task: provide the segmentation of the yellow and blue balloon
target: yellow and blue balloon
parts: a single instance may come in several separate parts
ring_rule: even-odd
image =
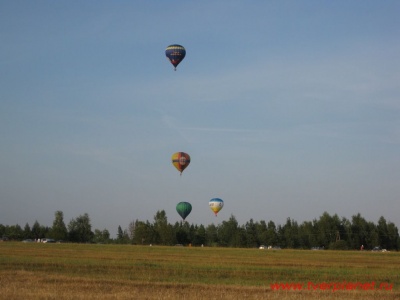
[[[224,201],[222,199],[218,198],[214,198],[209,201],[209,205],[210,209],[214,212],[215,216],[217,216],[218,212],[222,209],[224,205]]]

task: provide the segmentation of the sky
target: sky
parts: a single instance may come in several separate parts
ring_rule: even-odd
[[[251,220],[284,224],[288,217],[300,223],[317,219],[325,212],[349,219],[359,213],[368,221],[376,223],[381,216],[400,227],[400,34],[400,1],[294,1],[242,1],[238,0],[204,1],[0,1],[0,224],[24,226],[38,221],[41,225],[52,226],[55,211],[63,211],[65,223],[85,213],[89,214],[93,229],[106,229],[115,237],[119,225],[124,229],[134,220],[153,221],[157,211],[165,210],[170,224],[182,220],[174,208],[179,201],[191,202],[193,209],[187,220],[190,224],[219,224],[234,215],[240,226]],[[186,49],[186,56],[175,72],[165,55],[165,48],[171,44],[182,44]],[[171,155],[179,150],[191,155],[191,163],[181,176],[171,163]],[[208,206],[209,200],[216,197],[223,199],[225,205],[216,218]]]

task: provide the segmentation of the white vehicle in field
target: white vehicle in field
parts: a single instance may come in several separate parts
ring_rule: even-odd
[[[53,243],[57,242],[53,239],[47,238],[45,238],[41,240],[43,244],[44,243]]]

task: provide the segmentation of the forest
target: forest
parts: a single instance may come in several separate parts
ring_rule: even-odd
[[[31,227],[27,222],[23,228],[19,225],[6,225],[0,224],[0,236],[2,241],[12,240],[17,241],[37,241],[44,238],[51,239],[58,242],[89,243],[148,245],[172,245],[222,247],[253,248],[262,246],[278,249],[305,249],[358,250],[362,249],[369,250],[375,248],[391,250],[400,250],[400,241],[398,229],[395,225],[381,216],[376,224],[367,220],[358,213],[349,219],[325,212],[317,219],[310,221],[305,221],[300,224],[291,218],[287,218],[286,223],[277,225],[272,221],[255,221],[251,219],[241,226],[234,215],[218,224],[201,225],[193,224],[184,221],[173,224],[169,224],[165,210],[157,211],[152,221],[135,220],[129,223],[128,228],[123,229],[118,225],[116,238],[111,238],[108,229],[92,229],[90,217],[87,213],[74,218],[66,225],[62,211],[56,211],[52,227],[41,225],[37,220]]]

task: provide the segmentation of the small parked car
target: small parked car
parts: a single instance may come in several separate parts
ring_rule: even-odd
[[[43,240],[42,238],[42,243],[54,243],[57,242],[53,239],[48,238],[44,238]]]
[[[311,250],[324,250],[324,247],[312,247]]]
[[[268,246],[268,249],[271,250],[279,250],[282,248],[279,246]]]

